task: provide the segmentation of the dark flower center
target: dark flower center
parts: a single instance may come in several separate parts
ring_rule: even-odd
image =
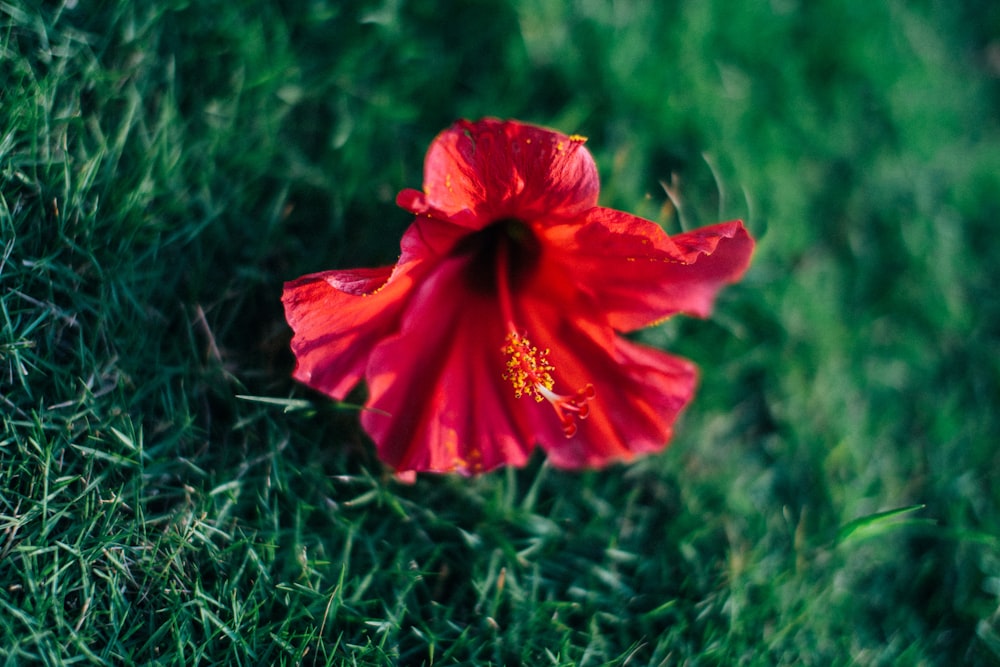
[[[540,260],[542,249],[541,244],[528,224],[518,219],[506,218],[497,221],[477,232],[471,234],[458,241],[451,254],[469,257],[467,268],[467,283],[474,291],[492,296],[497,294],[497,259],[504,245],[507,264],[508,288],[513,292],[519,291],[534,272]]]

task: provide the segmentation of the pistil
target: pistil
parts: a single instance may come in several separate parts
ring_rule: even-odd
[[[572,394],[560,394],[553,390],[555,384],[552,374],[556,368],[548,361],[549,349],[539,350],[515,324],[510,291],[509,257],[511,238],[507,232],[500,237],[497,253],[497,293],[502,316],[507,328],[506,336],[501,350],[507,358],[502,378],[511,382],[516,399],[528,395],[537,402],[547,400],[553,408],[567,438],[573,437],[579,430],[575,418],[586,419],[590,410],[589,402],[597,395],[593,386],[589,383]]]

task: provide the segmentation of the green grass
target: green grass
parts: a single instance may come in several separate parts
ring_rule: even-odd
[[[160,2],[43,3],[0,3],[0,653],[4,665],[61,664],[1000,665],[1000,268],[1000,63],[1000,11],[992,2],[612,2],[608,1]],[[676,320],[640,336],[698,361],[703,383],[671,449],[627,467],[577,474],[551,470],[537,457],[528,468],[474,479],[427,477],[403,487],[384,474],[350,407],[337,407],[290,381],[289,332],[279,302],[282,281],[316,270],[393,262],[409,216],[392,204],[398,189],[420,186],[423,154],[432,137],[457,117],[516,117],[587,135],[602,175],[602,203],[657,219],[669,229],[743,216],[761,243],[746,281],[726,291],[710,321]],[[674,178],[684,203],[680,216],[658,183]]]

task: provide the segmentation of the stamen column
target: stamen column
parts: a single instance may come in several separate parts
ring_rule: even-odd
[[[500,235],[496,257],[496,284],[501,313],[507,328],[504,344],[500,349],[507,358],[503,379],[510,381],[513,386],[516,399],[528,394],[537,402],[547,400],[554,409],[567,438],[573,437],[578,430],[574,415],[583,420],[589,415],[589,402],[597,395],[593,386],[589,383],[571,395],[558,394],[552,390],[555,383],[552,374],[555,370],[548,360],[549,349],[539,350],[515,324],[510,289],[510,239],[507,233]]]

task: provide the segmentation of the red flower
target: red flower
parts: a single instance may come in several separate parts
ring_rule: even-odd
[[[376,443],[380,458],[405,478],[417,471],[477,473],[503,465],[523,465],[537,442],[555,466],[566,468],[596,467],[663,448],[671,436],[673,422],[694,393],[697,370],[691,362],[631,342],[618,335],[656,322],[678,312],[707,317],[717,290],[740,277],[748,266],[753,242],[740,222],[727,222],[669,238],[656,223],[598,206],[598,174],[583,139],[516,122],[489,119],[476,122],[460,121],[434,139],[425,162],[424,191],[402,190],[396,202],[417,216],[401,240],[401,257],[394,267],[320,272],[286,283],[283,298],[287,320],[294,330],[295,379],[340,400],[364,377],[369,394],[361,423]]]

